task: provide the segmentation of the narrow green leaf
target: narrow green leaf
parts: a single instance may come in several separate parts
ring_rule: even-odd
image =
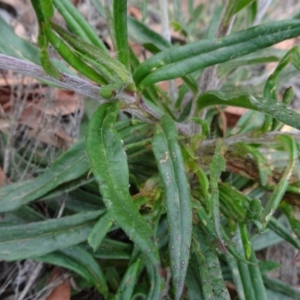
[[[46,47],[43,47],[40,52],[39,55],[40,63],[42,66],[45,72],[51,76],[57,79],[61,79],[62,76],[56,68],[51,61]]]
[[[48,45],[48,39],[45,34],[44,26],[48,21],[48,20],[52,18],[54,14],[54,9],[52,4],[52,0],[39,1],[37,0],[31,0],[31,3],[35,11],[37,18],[39,27],[38,42],[39,47],[40,46],[41,50],[39,54],[40,63],[45,71],[47,73],[51,76],[57,79],[60,79],[61,75],[52,63],[49,57],[47,49]]]
[[[216,239],[218,238],[216,232],[215,232],[212,220],[208,217],[208,215],[203,208],[199,202],[195,207],[197,211],[198,218],[201,223],[201,224],[211,239]],[[238,260],[243,262],[247,264],[251,263],[241,255],[237,250],[234,243],[231,240],[224,229],[221,226],[222,240],[224,239],[225,244],[228,251]]]
[[[124,83],[128,83],[130,80],[130,75],[122,63],[110,57],[106,52],[102,51],[98,48],[86,42],[79,37],[72,34],[56,24],[51,21],[51,28],[56,32],[71,46],[77,51],[78,56],[80,52],[80,58],[95,67],[105,79],[108,83],[117,83],[119,82]]]
[[[212,217],[215,231],[220,242],[223,244],[222,233],[221,235],[220,225],[221,227],[220,220],[219,197],[218,181],[222,173],[225,169],[226,163],[224,156],[224,150],[221,139],[216,142],[215,152],[210,166],[210,176],[211,196],[209,206],[209,212]]]
[[[235,220],[237,220],[241,222],[245,220],[246,211],[248,207],[248,201],[247,197],[231,186],[227,183],[219,183],[218,186],[219,192],[219,196],[221,207],[221,209],[225,215],[226,212],[226,215]]]
[[[292,172],[297,156],[297,146],[294,140],[291,136],[285,135],[281,135],[277,137],[277,139],[289,153],[289,163],[281,177],[281,178],[277,186],[276,186],[268,200],[261,217],[261,222],[266,225],[279,205],[282,198],[288,186],[288,180],[292,174]]]
[[[113,222],[109,213],[107,213],[103,216],[102,216],[93,228],[91,232],[88,237],[88,243],[89,243],[95,252],[97,249],[100,245],[103,239],[106,235],[113,224]]]
[[[300,249],[300,244],[299,240],[295,238],[290,230],[284,226],[281,222],[274,218],[271,218],[266,226],[278,235],[283,239],[292,245],[297,249]]]
[[[238,143],[237,147],[242,151],[247,153],[251,155],[256,161],[257,162],[257,166],[259,170],[260,183],[263,187],[267,184],[268,180],[271,175],[271,169],[268,162],[267,158],[256,148],[252,146],[248,145],[244,143]]]
[[[228,291],[225,285],[219,260],[216,251],[212,245],[207,235],[203,234],[199,229],[198,235],[199,237],[198,242],[200,245],[202,252],[204,256],[207,269],[208,273],[208,277],[204,277],[202,283],[202,289],[206,283],[206,279],[209,278],[210,280],[212,291],[213,289],[214,298],[207,298],[212,299],[229,300],[230,298]],[[202,277],[202,271],[201,274]],[[203,292],[204,294],[204,289]]]
[[[25,223],[42,221],[46,218],[41,214],[32,208],[28,206],[21,206],[20,208],[16,210],[11,213],[12,214],[20,220],[21,220],[21,222],[25,224]],[[7,221],[8,217],[11,214],[7,213],[6,212],[4,220]]]
[[[201,286],[202,286],[201,282],[200,271],[200,267],[197,259],[196,254],[192,253],[187,272],[186,280],[186,284],[188,292],[188,299],[193,300],[204,300],[204,299]],[[208,282],[205,282],[205,288],[208,284]]]
[[[236,94],[231,93],[227,94],[217,91],[211,91],[201,94],[197,100],[197,106],[199,110],[212,105],[227,105],[247,108],[265,113],[284,123],[300,130],[300,115],[294,111],[287,108],[287,106],[283,103],[274,101],[260,97],[255,97],[249,94],[242,93]]]
[[[256,64],[261,64],[271,62],[277,62],[282,58],[284,54],[282,50],[267,48],[254,53],[243,56],[243,57],[226,62],[223,63],[218,66],[218,74],[220,71],[221,77],[226,76],[230,73],[235,69],[242,66]]]
[[[278,64],[275,70],[269,77],[265,85],[264,90],[264,97],[275,100],[277,100],[277,84],[279,76],[288,64],[292,63],[295,67],[299,69],[300,67],[300,49],[298,46],[294,46],[291,50],[288,51]]]
[[[89,164],[87,158],[84,148],[84,143],[78,143],[66,152],[62,154],[46,172],[35,179],[26,181],[22,184],[16,183],[6,186],[0,189],[0,212],[10,211],[16,209],[25,204],[38,199],[57,187],[62,184],[78,178],[87,172],[89,168]]]
[[[293,63],[295,67],[299,69],[300,67],[300,49],[298,46],[294,46],[291,50],[289,50],[286,54],[281,60],[277,66],[275,70],[269,77],[265,85],[264,90],[264,97],[270,99],[274,101],[277,101],[277,84],[279,76],[285,68],[289,63]],[[264,123],[263,129],[261,130],[266,131],[270,129],[273,122],[273,118],[267,117]]]
[[[30,61],[36,64],[40,64],[39,57],[39,49],[35,46],[28,42],[27,40],[23,39],[16,35],[12,28],[7,24],[0,15],[0,37],[1,35],[0,44],[0,53],[9,55],[18,58]]]
[[[117,103],[108,103],[100,106],[93,116],[89,124],[86,136],[86,146],[91,165],[95,178],[98,182],[100,191],[103,197],[103,200],[112,218],[125,232],[148,258],[156,268],[159,268],[160,262],[157,247],[154,241],[154,234],[149,226],[139,213],[129,193],[129,175],[126,154],[120,137],[116,130],[113,128],[118,111],[118,107]]]
[[[251,300],[256,299],[255,296],[254,290],[251,283],[251,278],[249,272],[248,265],[243,262],[239,261],[237,263],[240,275],[241,275],[241,279],[243,286],[245,297],[246,300]]]
[[[220,6],[216,6],[212,17],[208,26],[207,32],[205,38],[210,39],[212,39],[216,37],[220,24],[224,6],[222,5],[218,5]]]
[[[0,226],[0,259],[10,261],[35,257],[44,255],[51,252],[78,244],[86,240],[93,224],[102,212],[100,211],[96,211],[92,212],[82,213],[58,219],[54,219],[26,224],[19,225],[2,228]]]
[[[142,261],[143,260],[139,259],[134,262],[134,263],[130,265],[123,277],[117,293],[115,297],[116,300],[131,299],[132,297],[133,291],[136,284],[137,279]]]
[[[173,278],[173,283],[175,290],[175,298],[180,299],[182,292],[188,264],[191,239],[192,225],[192,212],[190,188],[187,178],[181,151],[180,147],[177,141],[177,129],[173,120],[168,115],[164,115],[161,120],[160,125],[157,125],[155,134],[153,138],[152,146],[164,187],[164,191],[167,208],[167,213],[169,228],[169,246],[171,266],[171,270]]]
[[[280,205],[280,207],[288,219],[293,231],[300,240],[300,220],[298,210],[286,202],[282,202]]]
[[[141,45],[145,48],[152,53],[157,53],[161,51],[172,47],[172,44],[165,40],[162,36],[145,25],[139,21],[131,17],[128,17],[128,26],[129,36],[132,41]],[[182,78],[186,84],[194,93],[198,93],[198,85],[196,81],[190,76],[185,76]],[[135,66],[137,68],[139,64]]]
[[[92,253],[93,256],[100,259],[104,259],[129,260],[131,256],[132,250],[132,244],[128,244],[106,238],[104,238],[102,242],[96,251]]]
[[[154,267],[148,263],[146,263],[146,265],[150,281],[150,288],[146,299],[149,300],[155,299],[159,299],[160,297],[163,284],[163,279],[158,269]]]
[[[98,291],[107,297],[108,289],[104,275],[101,270],[99,265],[95,259],[85,250],[79,246],[72,246],[74,247],[67,248],[60,251],[56,251],[45,255],[40,257],[34,258],[35,260],[40,261],[54,265],[60,266],[73,271],[81,276],[87,280],[87,282],[96,287]]]
[[[140,65],[135,71],[133,77],[137,85],[142,89],[147,86],[160,81],[172,79],[184,76],[197,70],[243,56],[270,46],[286,39],[298,36],[300,33],[300,20],[288,20],[284,21],[275,22],[258,26],[232,34],[221,39],[213,40],[203,40],[183,46],[169,49],[155,55]]]
[[[237,260],[238,269],[240,274],[241,280],[243,287],[245,298],[247,300],[251,300],[256,299],[254,290],[253,285],[251,281],[251,278],[248,266],[249,265],[240,260]],[[243,245],[241,239],[240,233],[238,228],[236,238],[237,236],[237,251],[239,251],[241,255],[244,255],[245,251],[244,252]]]
[[[114,32],[116,44],[116,50],[119,62],[120,61],[125,66],[127,70],[130,70],[130,56],[128,43],[127,30],[127,0],[113,0],[113,6]]]
[[[62,253],[66,255],[74,260],[81,265],[84,265],[85,267],[91,275],[95,284],[96,288],[101,292],[107,297],[108,292],[108,288],[106,283],[106,279],[97,261],[93,258],[91,254],[90,254],[80,246],[72,246],[74,247],[65,248],[60,251]]]
[[[229,0],[229,1],[226,8],[223,24],[226,26],[229,22],[232,17],[237,13],[250,4],[255,0]]]
[[[291,297],[291,299],[296,300],[300,300],[300,293],[298,289],[296,288],[291,287],[291,286],[281,281],[266,275],[263,275],[263,279],[265,286],[272,290],[277,291],[283,294]]]
[[[241,239],[242,241],[245,254],[246,259],[249,259],[251,255],[251,244],[248,237],[248,229],[246,224],[240,224],[239,228],[240,228]]]
[[[47,20],[47,23],[43,23],[43,30],[45,35],[49,41],[52,45],[66,62],[68,63],[83,75],[97,83],[102,84],[106,82],[104,78],[98,73],[88,65],[82,61],[79,57],[75,55],[63,41],[51,30],[50,24]]]
[[[39,27],[38,45],[42,48],[48,47],[47,46],[47,40],[44,35],[44,31],[43,26],[44,23],[48,22],[48,20],[52,18],[54,14],[54,10],[52,2],[52,0],[38,1],[40,0],[31,0],[31,3],[34,9],[36,14]]]
[[[250,265],[248,265],[251,281],[255,295],[256,299],[263,300],[268,300],[268,299],[262,277],[255,254],[255,253],[252,249],[250,257],[250,261],[254,264]]]
[[[227,248],[229,253],[237,260],[246,264],[251,264],[251,262],[245,258],[244,253],[243,255],[236,249],[236,245],[234,241],[235,239],[235,237],[234,236],[231,240],[229,237],[226,232],[223,228],[221,228],[222,234]],[[246,251],[245,252],[246,254]]]
[[[209,273],[206,260],[202,250],[198,249],[196,253],[197,263],[199,266],[198,272],[200,273],[200,286],[203,292],[199,295],[203,294],[203,299],[208,300],[214,299],[213,285],[212,278]]]
[[[128,31],[130,39],[134,42],[144,46],[147,50],[148,46],[150,46],[153,48],[157,48],[157,52],[170,48],[172,45],[158,33],[154,31],[143,23],[132,17],[128,17]]]
[[[279,268],[281,268],[281,263],[273,261],[263,260],[262,262],[261,260],[259,264],[260,270],[262,274],[263,275]]]
[[[244,291],[244,289],[241,277],[236,260],[235,259],[229,252],[225,252],[226,259],[228,264],[230,268],[234,283],[237,290],[238,296],[240,300],[244,300],[246,299]]]
[[[292,87],[288,87],[284,92],[282,98],[282,102],[288,106],[290,105],[294,98],[294,92]],[[276,120],[273,120],[272,128],[272,132],[274,130],[275,131],[280,129],[282,125],[283,124],[279,121],[275,119]]]
[[[98,36],[94,30],[69,0],[53,0],[54,5],[64,18],[69,28],[78,36],[102,50],[102,51],[107,52],[107,49],[104,44]]]

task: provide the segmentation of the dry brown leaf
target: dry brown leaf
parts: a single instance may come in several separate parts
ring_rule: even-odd
[[[83,107],[81,99],[80,101],[80,96],[78,95],[74,92],[60,89],[56,89],[51,102],[51,105],[44,106],[42,102],[40,102],[36,107],[41,110],[48,115],[56,116],[67,115],[78,111],[82,109]]]
[[[129,6],[128,9],[128,14],[137,19],[138,20],[142,20],[142,14],[141,12],[137,7],[133,6]]]
[[[242,115],[243,115],[249,110],[247,109],[238,107],[234,107],[228,106],[225,110],[225,114],[227,121],[227,125],[228,127],[232,127],[235,126],[235,125]]]
[[[70,300],[71,298],[71,285],[69,280],[67,278],[65,281],[56,287],[46,299],[47,300]],[[59,277],[63,274],[63,272],[60,268],[56,267],[55,267],[52,272],[50,279],[49,278],[49,283],[53,282]]]
[[[14,126],[19,125],[28,126],[25,129],[25,135],[30,138],[38,140],[58,148],[68,148],[74,142],[73,135],[72,123],[64,122],[61,116],[67,116],[71,114],[76,114],[83,109],[83,105],[82,98],[73,92],[61,89],[56,89],[44,87],[29,79],[26,82],[26,77],[20,81],[14,74],[6,73],[2,78],[0,85],[0,131],[7,133],[10,126],[10,120],[14,120]]]

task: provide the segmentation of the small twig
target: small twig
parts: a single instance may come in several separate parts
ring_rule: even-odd
[[[43,266],[43,263],[41,262],[37,264],[32,274],[27,282],[26,286],[25,287],[20,295],[17,300],[23,300],[29,290],[39,274]]]
[[[258,3],[258,8],[256,17],[253,23],[253,27],[254,26],[258,24],[259,24],[266,12],[268,8],[272,1],[270,0],[259,0]]]
[[[67,193],[66,193],[63,198],[61,202],[61,204],[56,218],[58,219],[59,217],[60,219],[63,214],[65,207],[67,199]]]
[[[161,21],[162,31],[162,36],[168,41],[172,40],[171,39],[171,35],[169,25],[169,20],[168,5],[168,1],[166,0],[160,0]]]

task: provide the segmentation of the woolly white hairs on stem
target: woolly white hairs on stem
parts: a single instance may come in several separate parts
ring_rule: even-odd
[[[72,90],[78,93],[92,98],[97,99],[101,102],[107,102],[107,100],[100,97],[99,93],[102,88],[85,80],[65,73],[61,73],[62,77],[60,79],[56,79],[50,76],[44,72],[42,68],[36,65],[29,62],[25,61],[6,55],[0,54],[0,68],[17,72],[21,74],[31,76],[43,80],[56,85],[63,88],[67,89]],[[131,103],[135,102],[135,98],[125,93],[121,92],[118,96],[119,99],[127,103]]]

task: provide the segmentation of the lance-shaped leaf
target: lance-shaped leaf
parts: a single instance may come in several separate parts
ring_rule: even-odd
[[[174,122],[169,115],[163,116],[159,125],[157,125],[152,144],[159,171],[164,187],[164,191],[167,208],[168,223],[170,236],[169,241],[169,245],[171,268],[175,290],[175,298],[180,299],[184,284],[189,257],[191,239],[192,223],[192,212],[190,188],[187,178],[181,151],[180,147],[177,141],[177,130]]]
[[[298,46],[294,46],[291,50],[289,50],[286,54],[281,60],[277,66],[275,70],[269,77],[265,85],[264,90],[264,97],[270,99],[274,101],[277,101],[277,88],[278,90],[277,84],[279,76],[288,64],[291,63],[299,70],[300,68],[300,49]],[[267,117],[264,123],[263,130],[267,131],[271,127],[273,120],[271,117]]]
[[[105,278],[103,273],[97,261],[93,258],[91,254],[79,246],[74,246],[62,250],[49,253],[40,257],[34,258],[35,260],[40,261],[54,265],[60,266],[73,271],[81,276],[86,279],[88,283],[94,285],[98,290],[102,294],[107,297],[108,290]]]
[[[136,285],[136,281],[139,274],[140,268],[142,261],[141,259],[137,259],[134,263],[130,265],[123,277],[116,296],[115,297],[116,300],[128,299],[132,299],[133,289],[134,291],[134,286]]]
[[[94,211],[92,212],[82,213],[58,219],[53,219],[45,221],[29,223],[25,225],[7,226],[0,228],[0,259],[9,261],[30,258],[44,255],[51,252],[78,244],[86,240],[93,224],[102,212],[100,211]]]
[[[237,263],[234,257],[228,252],[225,253],[227,263],[231,271],[232,277],[240,300],[246,300],[243,286],[240,273],[239,272]]]
[[[43,68],[49,75],[57,79],[61,79],[61,75],[52,63],[49,57],[47,49],[48,45],[48,39],[45,34],[44,27],[43,25],[47,23],[49,19],[53,17],[54,13],[54,9],[51,0],[40,1],[38,0],[31,0],[31,3],[34,9],[36,14],[39,27],[38,42],[39,47],[40,46],[41,50],[39,54],[40,61]]]
[[[228,23],[233,16],[247,6],[253,2],[255,0],[229,0],[228,4],[227,5],[223,22],[224,26],[228,25]]]
[[[133,246],[131,245],[133,244],[127,244],[106,238],[104,238],[104,239],[97,250],[95,252],[93,251],[92,255],[97,258],[101,259],[128,260],[129,260],[131,256]]]
[[[298,239],[294,237],[294,236],[290,229],[288,228],[278,220],[274,218],[271,218],[267,226],[270,229],[274,232],[279,236],[292,245],[297,249],[300,249],[300,243]]]
[[[44,35],[43,27],[42,25],[54,16],[54,10],[53,5],[51,0],[46,0],[42,1],[36,0],[31,0],[31,3],[35,11],[39,27],[39,30],[38,43],[41,48],[46,47],[47,47],[47,40],[45,36]]]
[[[136,43],[143,45],[146,48],[150,51],[155,49],[157,53],[158,52],[166,49],[172,47],[172,45],[158,33],[154,31],[143,23],[134,18],[130,17],[128,17],[128,28],[129,38]]]
[[[116,45],[116,49],[118,57],[118,60],[123,63],[125,67],[129,70],[130,68],[130,59],[128,42],[127,31],[127,0],[113,0],[113,7],[114,33]]]
[[[283,40],[298,36],[300,33],[300,20],[288,20],[284,21],[274,22],[250,28],[246,30],[235,33],[221,39],[211,40],[204,40],[189,44],[184,46],[171,48],[155,55],[140,65],[135,71],[133,76],[136,83],[141,89],[147,86],[160,81],[172,79],[184,76],[197,70],[213,65],[237,58],[273,45]]]
[[[113,127],[116,121],[116,117],[118,112],[118,107],[117,103],[108,103],[100,106],[93,116],[89,124],[86,136],[86,146],[88,155],[93,173],[99,185],[100,191],[103,197],[103,200],[112,218],[125,232],[148,258],[157,269],[160,264],[157,246],[154,240],[154,234],[149,226],[140,214],[129,193],[129,174],[126,154],[119,134]]]
[[[210,177],[211,195],[209,205],[209,212],[212,217],[215,231],[219,240],[223,246],[223,241],[221,233],[220,224],[219,194],[218,181],[221,174],[225,169],[226,163],[224,156],[224,150],[221,140],[218,140],[216,145],[215,152],[214,156],[213,156],[210,168]]]
[[[6,54],[12,56],[33,62],[36,64],[40,63],[38,58],[39,56],[39,49],[26,40],[21,38],[15,34],[14,30],[6,23],[2,17],[0,17],[0,37],[1,35],[0,44],[0,53]]]
[[[264,97],[272,99],[277,100],[277,89],[276,87],[279,76],[286,66],[291,63],[298,69],[300,69],[300,49],[298,46],[294,46],[291,50],[289,50],[286,54],[281,60],[277,66],[275,70],[269,77],[265,85],[264,90]]]
[[[202,278],[202,287],[205,287],[205,290],[209,288],[205,286],[207,283],[211,285],[210,290],[214,293],[209,292],[206,296],[203,288],[204,299],[212,299],[229,300],[230,298],[227,288],[226,288],[222,274],[221,266],[218,258],[216,250],[212,245],[210,241],[209,236],[197,228],[197,231],[196,231],[194,227],[194,232],[197,232],[198,242],[200,245],[201,252],[199,250],[199,254],[202,252],[202,259],[199,255],[200,272]]]
[[[218,238],[216,233],[214,229],[213,221],[211,220],[206,212],[199,202],[194,206],[197,210],[197,212],[198,218],[201,223],[202,228],[207,234],[210,238],[211,239],[215,240]],[[244,262],[248,264],[250,262],[246,260],[236,249],[236,248],[224,229],[222,227],[221,229],[222,237],[226,246],[226,248],[236,259]]]
[[[79,37],[72,34],[56,24],[52,22],[50,22],[52,29],[63,39],[81,55],[80,57],[88,63],[97,68],[97,69],[105,79],[108,83],[118,83],[116,82],[124,83],[128,83],[130,79],[130,75],[122,63],[112,58],[105,52],[101,50],[95,46],[86,42]]]
[[[107,50],[105,46],[95,31],[78,11],[71,1],[67,0],[53,0],[54,5],[64,18],[68,26],[76,35],[81,37],[87,41],[87,42],[91,43],[100,49],[107,52]]]
[[[300,221],[298,209],[285,202],[280,203],[280,207],[288,219],[289,222],[293,231],[296,235],[299,240],[300,238]]]
[[[198,274],[195,275],[200,277],[199,287],[201,287],[202,291],[199,296],[200,300],[202,295],[203,295],[203,299],[207,300],[214,299],[213,286],[213,279],[210,275],[208,270],[207,263],[205,257],[201,248],[199,247],[193,256],[192,255],[193,260],[193,264],[194,266],[189,266],[189,268],[195,268],[195,265],[199,268],[196,269],[198,273]]]
[[[288,180],[292,174],[292,172],[297,156],[297,146],[294,140],[291,136],[285,135],[281,135],[276,138],[287,150],[289,154],[289,163],[282,175],[282,176],[278,184],[275,188],[270,197],[264,209],[261,218],[261,222],[266,225],[270,219],[275,211],[277,209],[288,186]]]
[[[44,23],[43,22],[42,26],[44,34],[51,44],[54,47],[64,60],[86,77],[100,84],[106,83],[106,82],[102,75],[98,73],[92,68],[83,61],[75,54],[73,52],[51,29],[49,21],[48,21]],[[47,53],[45,49],[45,51],[44,50],[46,56]],[[45,71],[47,72],[46,68]]]
[[[300,130],[300,115],[294,111],[289,109],[284,103],[272,101],[272,100],[260,97],[255,97],[249,94],[241,93],[235,94],[233,93],[227,94],[217,91],[209,91],[199,96],[197,100],[197,106],[199,110],[212,105],[227,105],[247,108],[265,113],[286,124]]]
[[[25,204],[38,199],[53,190],[61,184],[71,181],[78,178],[87,172],[89,168],[89,165],[86,154],[84,150],[84,143],[78,143],[59,157],[51,167],[44,173],[35,179],[26,181],[22,183],[15,183],[4,187],[0,189],[0,212],[10,211],[16,209]]]
[[[272,277],[265,274],[263,276],[263,280],[266,287],[274,291],[280,292],[279,297],[276,299],[283,299],[282,295],[283,296],[284,295],[289,296],[284,299],[300,299],[300,293],[298,288],[294,288],[280,280],[273,278]]]
[[[237,264],[242,284],[244,292],[245,299],[248,300],[256,299],[255,296],[255,292],[253,286],[251,282],[251,277],[249,269],[247,264],[241,260],[237,260]],[[240,254],[244,256],[245,251],[244,249],[239,230],[238,229],[235,236],[236,238],[237,247],[237,251],[241,253]]]
[[[94,251],[96,251],[99,246],[111,227],[112,227],[113,223],[109,213],[106,213],[105,215],[101,217],[97,223],[93,228],[88,238],[88,243],[90,244]]]
[[[205,299],[202,292],[202,284],[201,284],[203,276],[200,276],[200,271],[199,273],[200,268],[198,256],[200,255],[200,251],[197,250],[196,254],[192,253],[191,256],[190,262],[188,267],[186,279],[186,283],[188,294],[190,300],[205,300]],[[207,289],[207,285],[210,288],[209,284],[206,280],[204,288]],[[201,271],[202,273],[202,268]],[[210,295],[212,294],[211,292]]]
[[[265,287],[263,282],[262,275],[259,268],[257,259],[256,258],[255,253],[252,248],[251,252],[250,259],[250,261],[254,264],[248,265],[248,267],[251,280],[251,281],[256,298],[257,299],[263,300],[267,300],[268,298],[267,296]]]

